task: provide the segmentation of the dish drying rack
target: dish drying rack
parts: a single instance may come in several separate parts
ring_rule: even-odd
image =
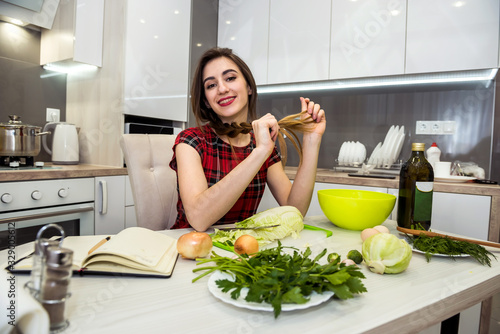
[[[399,174],[401,168],[402,162],[399,158],[405,139],[405,130],[404,126],[392,125],[389,129],[383,141],[378,143],[373,150],[373,152],[368,156],[365,145],[359,142],[349,141],[343,143],[340,148],[338,157],[335,161],[334,171],[353,172],[364,175],[373,174],[391,174],[389,175]]]
[[[365,162],[359,163],[355,162],[348,165],[344,164],[339,164],[338,159],[336,159],[335,164],[332,171],[338,172],[342,172],[364,174],[366,175],[371,174],[394,175],[399,175],[403,162],[404,161],[400,160],[390,165],[380,166],[382,167],[377,167],[377,165],[369,165]]]

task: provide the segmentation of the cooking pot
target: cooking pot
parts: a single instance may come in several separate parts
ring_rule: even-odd
[[[20,116],[14,115],[9,115],[10,121],[7,123],[0,123],[0,156],[12,157],[17,156],[25,157],[38,155],[41,149],[40,136],[47,134],[51,132],[40,132],[41,127],[24,124],[20,121]]]

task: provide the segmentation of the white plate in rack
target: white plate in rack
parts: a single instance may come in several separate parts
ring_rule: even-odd
[[[344,159],[347,143],[348,142],[343,142],[339,151],[338,160],[339,165],[343,165],[344,163],[345,157]]]

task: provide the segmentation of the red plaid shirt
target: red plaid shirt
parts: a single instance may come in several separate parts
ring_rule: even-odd
[[[191,146],[199,153],[209,188],[224,177],[243,160],[248,156],[256,145],[254,134],[251,131],[251,140],[250,144],[244,147],[233,147],[235,153],[231,150],[231,146],[218,137],[209,125],[205,125],[203,133],[200,128],[196,127],[187,129],[181,132],[177,137],[173,148],[174,154],[170,163],[170,167],[177,172],[177,165],[175,153],[175,147],[180,143],[185,143]],[[255,214],[265,189],[268,168],[277,162],[282,161],[276,147],[272,153],[262,166],[259,171],[235,204],[216,224],[228,224],[241,221]],[[180,196],[177,205],[178,214],[176,222],[172,228],[185,228],[190,227],[182,203]],[[179,191],[179,186],[177,181],[177,191]]]

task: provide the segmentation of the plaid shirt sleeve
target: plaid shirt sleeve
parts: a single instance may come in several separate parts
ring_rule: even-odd
[[[255,146],[255,139],[252,132],[250,145],[243,147],[232,147],[224,142],[209,128],[205,127],[203,132],[198,128],[191,128],[183,131],[178,135],[173,150],[180,143],[185,143],[191,146],[197,151],[200,156],[208,187],[212,186],[228,175],[234,168],[250,154]],[[262,166],[248,186],[234,205],[216,224],[227,224],[241,221],[255,214],[265,189],[268,168],[274,164],[281,161],[281,157],[275,146],[272,153]],[[183,228],[190,227],[186,217],[182,203],[179,196],[177,207],[178,211],[177,221],[172,228]],[[177,165],[174,152],[174,154],[169,166],[177,172]]]

